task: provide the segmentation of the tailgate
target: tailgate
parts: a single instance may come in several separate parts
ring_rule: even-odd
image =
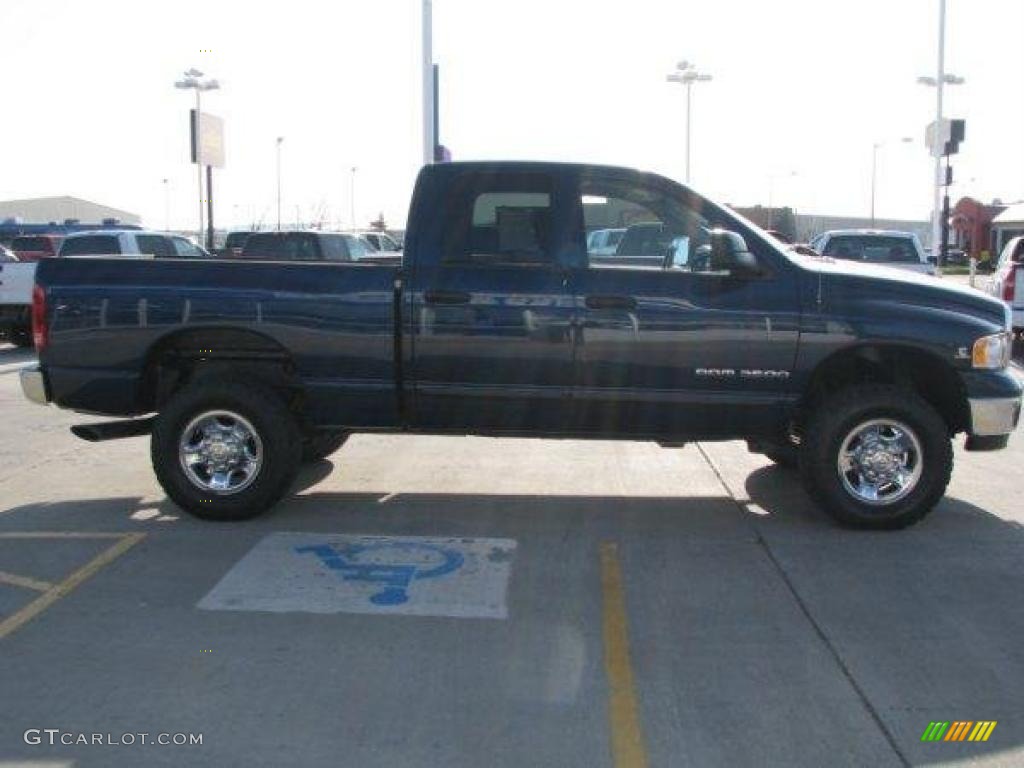
[[[37,265],[35,262],[23,263],[6,263],[0,263],[0,305],[30,305],[32,300],[32,293],[35,273]]]

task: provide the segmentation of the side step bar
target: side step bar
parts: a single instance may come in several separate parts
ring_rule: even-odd
[[[152,430],[155,417],[140,419],[132,419],[73,426],[69,429],[78,438],[91,442],[98,442],[149,434]]]

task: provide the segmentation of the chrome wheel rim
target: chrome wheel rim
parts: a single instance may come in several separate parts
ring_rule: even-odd
[[[250,422],[234,412],[223,410],[206,411],[191,420],[182,432],[179,441],[179,459],[182,468],[191,483],[203,491],[223,495],[238,493],[251,485],[258,475],[263,462],[263,448],[261,439]]]
[[[889,419],[874,419],[860,424],[851,430],[841,444],[838,457],[837,470],[845,490],[858,501],[873,506],[890,505],[910,494],[920,481],[923,469],[923,453],[920,441],[914,431],[904,423]]]

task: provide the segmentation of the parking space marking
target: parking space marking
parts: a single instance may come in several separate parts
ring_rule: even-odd
[[[51,583],[3,571],[0,571],[0,584],[3,584],[44,592],[54,587]]]
[[[39,532],[0,533],[0,539],[31,539],[64,538],[99,539],[117,538],[118,540],[90,561],[57,584],[52,586],[30,603],[0,622],[0,640],[9,635],[37,616],[123,554],[145,537],[145,533],[108,533],[60,532],[51,533]]]
[[[614,768],[646,768],[647,758],[640,722],[635,683],[630,657],[627,619],[622,575],[616,543],[605,543],[600,546],[601,580],[603,603],[603,632],[605,667],[609,689],[609,717]]]
[[[265,537],[228,571],[216,586],[197,604],[200,609],[280,612],[394,614],[464,618],[507,618],[506,593],[516,541],[508,539],[297,533],[274,533]]]

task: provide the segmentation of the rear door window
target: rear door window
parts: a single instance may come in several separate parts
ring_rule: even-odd
[[[520,173],[502,173],[484,176],[470,175],[453,186],[447,205],[443,247],[443,263],[525,265],[545,265],[553,262],[552,227],[553,208],[551,178],[546,174],[524,172]]]
[[[157,258],[174,258],[177,254],[168,237],[157,235],[136,235],[136,242],[138,246],[139,253],[144,254],[151,255]]]
[[[19,252],[40,252],[49,254],[53,254],[52,242],[49,238],[38,236],[24,236],[15,238],[12,242],[12,250]]]
[[[180,258],[190,258],[197,259],[206,257],[206,253],[187,239],[182,237],[173,237],[172,241],[176,256]]]
[[[242,257],[251,260],[288,261],[313,261],[322,260],[316,233],[298,233],[255,233],[249,236],[243,248]]]
[[[341,235],[328,234],[321,236],[321,245],[325,259],[329,261],[351,261],[352,257],[349,250],[345,237]]]
[[[74,237],[64,240],[60,252],[60,256],[97,255],[120,254],[121,250],[118,237],[114,235],[85,235],[87,236]]]

